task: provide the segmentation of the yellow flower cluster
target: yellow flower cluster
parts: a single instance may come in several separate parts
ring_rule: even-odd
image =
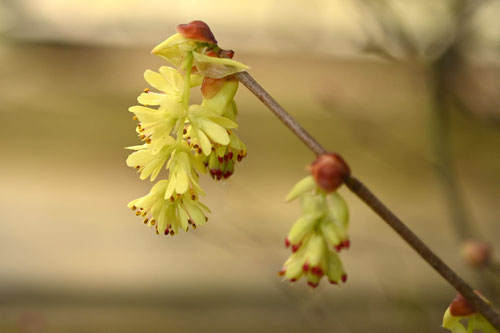
[[[297,183],[287,197],[287,202],[300,197],[302,214],[292,227],[285,241],[286,247],[291,247],[292,253],[285,263],[279,274],[293,283],[302,277],[306,278],[309,285],[314,288],[318,286],[322,277],[326,276],[331,284],[337,284],[341,281],[346,282],[347,276],[337,252],[344,248],[348,248],[350,244],[347,233],[349,215],[346,203],[340,195],[336,192],[327,193],[319,188],[312,176],[308,176]]]
[[[203,22],[196,21],[178,27],[179,32],[157,46],[152,52],[166,59],[176,67],[161,66],[158,73],[147,69],[144,74],[144,78],[155,91],[146,88],[138,98],[139,105],[128,108],[138,122],[136,131],[144,144],[127,148],[134,150],[127,159],[127,165],[138,170],[141,179],[155,180],[164,169],[168,169],[168,177],[157,182],[148,194],[132,201],[128,204],[145,223],[155,228],[158,234],[177,234],[180,229],[187,231],[190,225],[193,228],[206,222],[209,209],[199,201],[199,196],[205,194],[199,184],[199,174],[208,171],[213,178],[218,180],[228,178],[234,171],[234,164],[246,156],[246,146],[235,134],[237,109],[234,99],[239,82],[230,75],[248,69],[245,65],[225,57],[234,53],[219,48],[208,27]],[[190,104],[190,89],[201,85],[203,99],[200,104]]]

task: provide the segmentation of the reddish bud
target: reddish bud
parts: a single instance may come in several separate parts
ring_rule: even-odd
[[[460,294],[458,294],[453,300],[450,305],[450,313],[451,315],[456,317],[461,316],[467,316],[475,313],[476,312],[474,308],[469,304],[467,302],[465,298]]]
[[[202,21],[196,20],[186,24],[181,24],[176,27],[178,33],[187,38],[193,39],[198,41],[211,43],[213,44],[217,44],[217,40],[215,38],[208,25]]]
[[[481,267],[486,266],[489,262],[491,258],[491,254],[492,250],[490,245],[482,241],[476,240],[469,240],[464,244],[462,248],[461,253],[466,262],[472,266],[477,267]]]
[[[289,240],[288,239],[287,237],[285,240],[285,246],[288,248],[291,244]]]
[[[310,166],[310,171],[319,187],[327,192],[331,192],[335,190],[344,183],[346,179],[350,176],[350,170],[346,162],[338,154],[332,153],[325,153],[317,158]]]
[[[201,92],[204,98],[209,99],[214,97],[219,91],[222,87],[226,80],[226,78],[215,79],[213,78],[205,77],[202,83],[201,90]]]
[[[347,276],[348,278],[347,274],[343,274],[341,278],[341,279],[344,284],[347,280]]]

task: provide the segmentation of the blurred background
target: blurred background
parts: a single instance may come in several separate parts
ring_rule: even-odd
[[[216,183],[206,176],[200,181],[208,194],[203,201],[213,210],[208,223],[194,231],[171,237],[158,236],[125,206],[131,200],[148,192],[151,185],[125,166],[126,146],[138,144],[132,115],[127,111],[147,84],[141,76],[146,68],[155,70],[165,62],[149,53],[152,48],[175,32],[175,25],[199,19],[208,23],[223,48],[236,50],[236,58],[251,67],[250,73],[328,149],[343,154],[355,173],[452,267],[495,303],[500,305],[500,272],[496,254],[487,265],[472,267],[462,255],[464,243],[472,239],[495,246],[500,238],[498,202],[500,198],[500,1],[364,0],[141,1],[125,0],[0,0],[0,113],[2,118],[0,193],[0,332],[257,332],[443,332],[440,318],[456,293],[373,213],[344,188],[340,189],[351,209],[351,249],[341,255],[350,280],[339,288],[324,282],[313,292],[301,281],[291,286],[276,275],[289,253],[282,242],[299,213],[297,203],[284,204],[284,197],[295,182],[306,175],[305,167],[315,157],[242,85],[237,95],[240,112],[238,134],[249,146],[249,154],[228,182]]]

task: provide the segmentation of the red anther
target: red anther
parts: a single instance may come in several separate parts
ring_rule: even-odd
[[[199,20],[195,20],[187,24],[181,24],[176,27],[177,30],[182,36],[199,41],[206,42],[214,44],[217,44],[217,40],[215,38],[208,25],[204,22]]]
[[[171,236],[172,235],[173,237],[174,233],[174,230],[170,230],[169,232]]]
[[[310,171],[319,187],[328,192],[334,191],[348,179],[350,175],[350,170],[346,162],[338,154],[332,153],[325,153],[317,158],[310,166]]]
[[[203,163],[205,167],[208,167],[208,162],[205,162]]]
[[[348,278],[347,274],[343,274],[341,278],[341,279],[344,284],[347,280],[347,276]]]
[[[307,283],[310,287],[314,288],[318,287],[319,283],[316,283],[309,281]]]
[[[348,239],[344,241],[342,245],[343,245],[344,248],[349,249],[350,247],[350,239],[349,241]]]
[[[341,242],[340,244],[336,245],[335,248],[336,251],[339,252],[341,251],[343,245],[342,244]]]
[[[218,155],[218,159],[219,163],[223,163],[224,160],[223,157],[219,156]]]
[[[291,247],[293,253],[294,253],[299,249],[302,244],[303,243],[300,243],[292,245],[292,249]]]
[[[291,280],[290,278],[290,282],[292,282],[292,283],[297,281],[297,279],[296,278],[292,278]]]
[[[338,283],[338,282],[331,280],[329,280],[329,283],[332,284],[337,285]]]
[[[290,245],[291,244],[288,238],[285,238],[285,246],[288,248]]]
[[[475,309],[469,304],[467,302],[464,297],[460,294],[458,294],[453,300],[450,305],[450,314],[453,316],[467,316],[471,314],[476,313]]]
[[[232,160],[233,156],[233,152],[229,152],[228,157],[228,159]]]
[[[167,229],[164,231],[164,235],[168,235],[169,233],[169,229]]]
[[[240,161],[244,158],[243,157],[240,153],[237,157],[237,161],[240,162],[242,162]]]
[[[320,266],[316,266],[311,269],[311,273],[315,275],[320,276],[320,277],[324,275],[324,273],[321,267]]]
[[[224,176],[224,179],[230,178],[229,177],[233,174],[229,171],[228,170],[225,174],[224,172],[223,178]]]
[[[224,156],[224,160],[227,162],[229,159],[229,155],[227,154],[225,155]]]
[[[279,271],[278,274],[280,276],[284,276],[286,272],[286,269],[283,269]]]
[[[234,51],[232,50],[221,50],[219,53],[220,58],[228,58],[232,59],[234,55]]]
[[[306,262],[302,267],[303,271],[305,272],[309,271],[309,269],[310,267],[308,262]]]
[[[220,90],[225,82],[226,82],[226,78],[221,78],[217,79],[213,78],[205,77],[202,83],[201,90],[201,92],[204,98],[209,99],[213,98]]]

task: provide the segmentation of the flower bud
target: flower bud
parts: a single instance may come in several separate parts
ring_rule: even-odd
[[[491,258],[491,246],[483,241],[475,240],[468,240],[463,246],[461,252],[462,256],[466,261],[469,265],[476,267],[482,267],[486,266],[489,262]]]
[[[327,153],[318,157],[310,166],[310,171],[319,187],[327,192],[331,192],[335,190],[344,183],[346,179],[350,176],[350,169],[346,162],[338,154],[332,153]]]
[[[462,295],[463,294],[458,294],[453,300],[450,305],[450,313],[452,316],[459,317],[467,316],[472,314],[476,312],[476,311],[472,306],[468,304],[466,300]]]
[[[208,43],[217,44],[217,40],[215,38],[208,25],[204,22],[199,20],[195,20],[187,24],[181,24],[176,27],[177,31],[183,36],[187,38],[199,41]]]

